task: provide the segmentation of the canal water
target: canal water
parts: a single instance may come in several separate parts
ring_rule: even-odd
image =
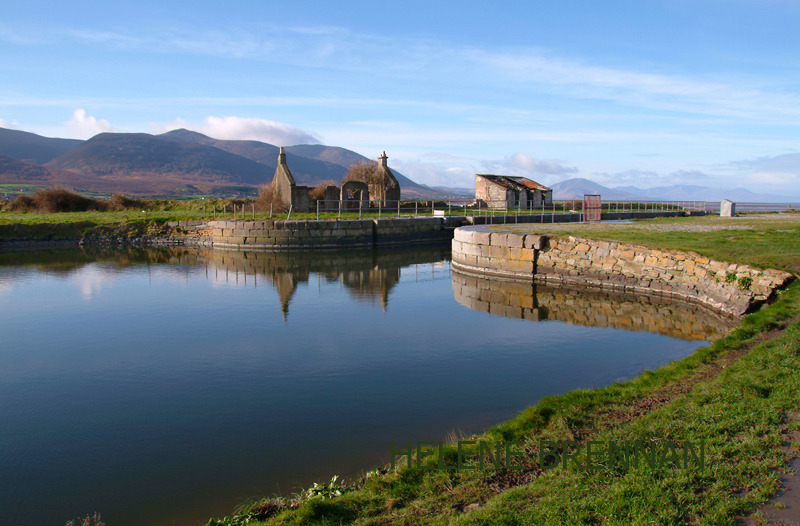
[[[476,433],[510,418],[543,396],[610,384],[683,357],[729,329],[729,322],[694,307],[637,298],[505,284],[461,276],[451,272],[448,247],[418,249],[276,254],[174,249],[22,252],[0,254],[0,507],[4,524],[62,525],[68,520],[98,511],[109,526],[203,524],[212,516],[226,515],[248,498],[291,493],[337,474],[350,478],[388,461],[391,441],[407,443]]]

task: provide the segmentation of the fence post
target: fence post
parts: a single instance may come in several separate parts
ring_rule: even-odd
[[[415,219],[418,215],[418,207],[419,201],[417,200],[419,199],[415,200]]]
[[[397,203],[397,216],[399,219],[400,215],[400,200],[398,200]]]
[[[318,222],[319,220],[319,210],[320,206],[319,205],[320,201],[318,199],[316,202],[316,217]]]

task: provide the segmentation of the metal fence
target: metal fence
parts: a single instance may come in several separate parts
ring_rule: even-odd
[[[387,218],[396,217],[442,217],[451,215],[485,217],[491,222],[496,218],[503,221],[518,221],[520,216],[538,216],[539,222],[556,222],[556,216],[562,214],[579,214],[578,222],[584,219],[583,200],[558,200],[542,205],[509,206],[507,202],[488,202],[480,200],[436,200],[408,199],[393,201],[359,201],[321,200],[314,202],[308,212],[299,213],[295,210],[289,210],[286,218],[347,219],[369,217]],[[702,211],[708,213],[719,213],[720,202],[692,201],[615,200],[601,202],[601,213],[627,213],[682,212]],[[266,216],[266,212],[257,212],[253,203],[248,204],[215,206],[212,210],[204,211],[204,217],[215,217],[253,218]],[[800,203],[736,203],[737,212],[767,212],[791,210],[800,210]],[[267,217],[279,216],[270,210]]]

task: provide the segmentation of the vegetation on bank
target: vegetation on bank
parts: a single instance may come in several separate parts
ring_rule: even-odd
[[[110,199],[95,199],[60,188],[36,191],[33,196],[19,196],[11,201],[0,201],[0,239],[38,239],[81,238],[87,235],[99,235],[108,234],[138,236],[151,233],[165,232],[163,225],[171,221],[182,221],[220,219],[257,219],[261,220],[308,219],[348,219],[405,216],[430,216],[432,205],[441,210],[448,210],[448,205],[441,201],[401,201],[399,209],[348,210],[289,214],[273,204],[274,198],[269,185],[264,187],[258,199],[142,200],[115,194]],[[463,213],[462,209],[453,209],[451,213]]]
[[[210,526],[248,524],[352,524],[357,525],[432,524],[733,524],[736,518],[753,512],[779,488],[780,472],[790,457],[783,447],[789,432],[800,427],[800,282],[794,282],[772,304],[744,318],[741,325],[724,338],[682,360],[643,374],[634,380],[594,390],[577,390],[561,396],[547,397],[514,418],[473,439],[490,445],[515,441],[523,453],[514,466],[495,467],[487,456],[483,470],[437,470],[438,451],[430,447],[421,467],[409,466],[375,471],[348,485],[336,479],[317,485],[291,498],[271,498],[244,505],[234,516],[208,521]],[[800,253],[797,216],[787,220],[749,223],[747,229],[696,228],[687,236],[651,229],[622,231],[617,228],[577,229],[568,233],[656,246],[662,242],[671,248],[694,251],[719,259],[796,270]],[[666,450],[671,443],[703,444],[703,463],[682,464],[671,457],[664,463],[642,461],[635,465],[598,462],[592,471],[571,462],[554,468],[551,456],[540,462],[542,439],[557,445],[554,452],[562,458],[590,444],[620,444],[641,442],[648,453]],[[458,444],[443,447],[444,465],[458,464]],[[700,226],[716,225],[715,219],[681,219]],[[747,251],[732,248],[731,237],[747,245]],[[468,462],[475,464],[475,444],[472,449]],[[800,454],[796,443],[792,455]]]

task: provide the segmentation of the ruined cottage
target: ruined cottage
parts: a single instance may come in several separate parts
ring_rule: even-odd
[[[544,206],[552,206],[552,189],[524,177],[507,176],[503,175],[475,174],[475,191],[476,201],[491,208],[538,208]]]
[[[400,185],[392,172],[388,167],[388,157],[384,151],[379,158],[379,162],[375,167],[374,172],[370,173],[366,181],[346,181],[341,188],[331,185],[326,187],[322,196],[315,197],[322,202],[321,207],[325,209],[338,208],[341,201],[343,208],[365,208],[371,206],[395,206],[400,199]],[[310,187],[297,185],[287,164],[285,148],[281,146],[277,166],[272,182],[277,198],[286,208],[296,212],[308,212],[313,204],[309,194]]]

